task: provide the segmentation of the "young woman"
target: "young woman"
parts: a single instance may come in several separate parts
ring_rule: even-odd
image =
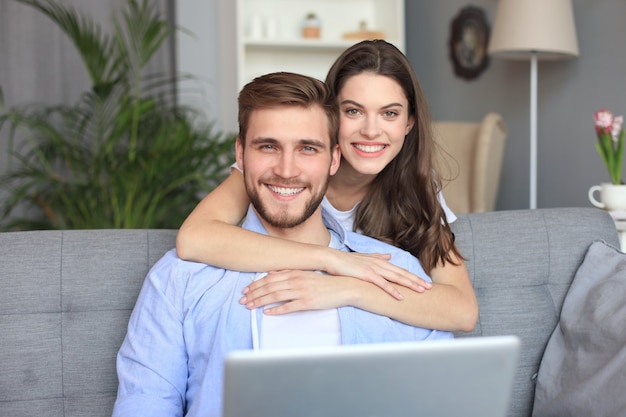
[[[454,331],[469,331],[474,327],[478,311],[475,297],[463,259],[456,246],[448,222],[457,219],[446,207],[440,192],[442,181],[434,167],[435,148],[426,101],[409,61],[396,47],[382,40],[361,42],[347,49],[330,68],[326,82],[339,101],[340,113],[339,143],[343,157],[338,172],[331,179],[322,205],[349,228],[407,250],[419,259],[432,280],[432,286],[418,277],[389,263],[385,254],[356,254],[291,242],[246,231],[237,226],[245,214],[249,203],[244,186],[242,173],[236,170],[197,206],[181,227],[177,237],[177,251],[181,258],[242,271],[276,271],[247,287],[241,301],[250,309],[283,302],[280,306],[266,309],[266,314],[281,314],[299,310],[332,308],[350,305],[421,327]],[[324,271],[335,277],[321,280],[315,271]]]

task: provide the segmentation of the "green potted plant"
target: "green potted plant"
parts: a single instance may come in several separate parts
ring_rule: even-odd
[[[177,104],[174,96],[176,76],[143,74],[145,66],[170,35],[170,28],[165,18],[146,0],[126,0],[120,17],[114,20],[112,34],[105,34],[100,27],[74,9],[48,0],[14,0],[40,10],[69,36],[79,52],[93,85],[74,105],[31,106],[5,107],[0,93],[0,129],[8,130],[11,162],[8,171],[0,180],[0,186],[8,197],[0,203],[0,218],[2,230],[93,228],[177,228],[202,196],[221,181],[233,160],[235,135],[215,132],[211,123],[202,121],[198,111]],[[15,216],[21,210],[29,215]]]
[[[606,109],[602,109],[595,112],[593,117],[597,139],[595,145],[597,150],[605,164],[609,174],[611,181],[592,186],[589,190],[588,195],[590,202],[595,206],[613,212],[615,219],[624,218],[624,212],[626,209],[626,186],[622,180],[622,171],[624,152],[624,140],[625,132],[622,125],[624,119],[623,116],[614,116],[612,112]],[[596,200],[595,193],[599,192],[600,200]]]

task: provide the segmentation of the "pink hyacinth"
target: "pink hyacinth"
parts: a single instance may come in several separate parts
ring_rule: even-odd
[[[619,115],[621,116],[618,116],[614,117],[611,127],[611,131],[612,137],[614,142],[617,142],[620,133],[622,129],[623,116]]]
[[[602,158],[608,170],[613,185],[624,184],[621,178],[624,152],[624,131],[622,128],[623,116],[613,116],[613,113],[604,108],[594,113],[594,121],[597,138],[595,145],[598,152]]]
[[[612,133],[613,128],[614,120],[612,112],[611,112],[606,109],[602,109],[594,113],[594,120],[597,134],[606,133]],[[621,126],[621,120],[620,123]]]

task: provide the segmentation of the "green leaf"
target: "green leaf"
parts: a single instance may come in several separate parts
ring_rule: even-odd
[[[81,15],[76,10],[50,0],[14,0],[35,7],[50,18],[72,39],[94,84],[72,105],[33,105],[5,108],[0,90],[0,129],[8,129],[10,146],[7,153],[11,159],[8,171],[0,179],[0,186],[8,196],[0,205],[0,225],[3,230],[55,228],[177,228],[203,195],[219,183],[229,172],[228,168],[234,160],[235,135],[215,131],[213,125],[202,120],[199,111],[177,105],[175,90],[178,75],[144,74],[144,67],[169,36],[169,26],[149,0],[126,0],[122,14],[114,21],[113,34],[106,34],[87,17]],[[29,217],[16,215],[20,209],[27,209]]]

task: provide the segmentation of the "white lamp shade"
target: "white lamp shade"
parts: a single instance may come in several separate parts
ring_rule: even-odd
[[[488,49],[489,54],[508,59],[528,59],[533,52],[540,59],[565,59],[577,57],[579,53],[573,12],[571,0],[499,0]]]

